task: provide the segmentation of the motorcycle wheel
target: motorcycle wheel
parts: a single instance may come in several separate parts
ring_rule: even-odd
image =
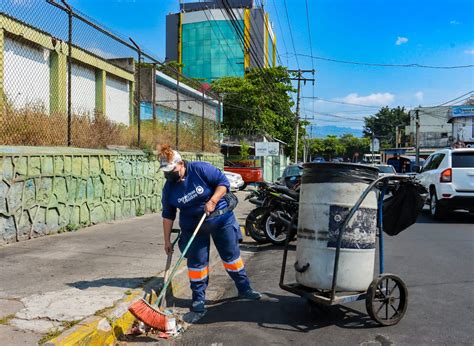
[[[265,226],[264,228],[265,234],[268,239],[272,244],[277,245],[284,245],[288,234],[288,229],[283,223],[276,220],[270,215],[269,215],[265,222]],[[277,214],[283,214],[283,211],[276,211]],[[294,240],[294,236],[290,239],[290,241]]]
[[[250,235],[250,237],[256,241],[256,242],[261,244],[268,243],[269,241],[266,236],[264,231],[265,223],[264,219],[267,215],[266,208],[258,207],[250,212],[246,218],[245,227],[246,232]]]

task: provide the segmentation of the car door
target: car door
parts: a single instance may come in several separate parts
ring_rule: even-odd
[[[431,154],[425,162],[422,168],[421,172],[417,177],[423,186],[424,185],[428,190],[430,183],[429,171],[430,169],[429,168],[431,164],[431,161],[435,155],[436,154]]]

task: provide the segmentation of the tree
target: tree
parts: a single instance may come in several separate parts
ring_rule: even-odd
[[[356,159],[356,154],[357,152],[360,158],[364,153],[370,152],[370,138],[360,138],[356,137],[351,134],[345,134],[340,137],[340,141],[341,145],[346,149],[344,155],[352,161]]]
[[[390,108],[387,106],[380,109],[375,115],[365,118],[364,121],[365,122],[363,132],[365,137],[371,138],[373,133],[373,136],[380,139],[381,147],[386,148],[391,147],[395,147],[396,135],[396,126],[401,126],[408,125],[410,118],[404,107]]]
[[[370,140],[367,138],[360,138],[356,137],[351,134],[345,134],[340,137],[337,137],[333,135],[329,135],[324,138],[314,138],[310,140],[310,155],[314,157],[317,156],[322,156],[329,160],[335,157],[341,156],[349,159],[352,161],[357,161],[356,153],[358,153],[358,158],[362,158],[362,155],[370,151]]]
[[[334,135],[328,135],[323,141],[325,155],[329,160],[335,157],[344,155],[345,151],[345,149],[343,145],[342,146],[338,137]]]
[[[266,134],[288,143],[285,153],[290,154],[294,147],[295,142],[294,133],[295,115],[291,109],[293,103],[288,93],[294,92],[287,69],[281,66],[272,68],[261,69],[253,69],[247,72],[245,77],[224,77],[212,82],[212,90],[223,95],[224,113],[223,128],[230,133],[257,134]],[[300,132],[300,140],[305,135],[304,128]]]

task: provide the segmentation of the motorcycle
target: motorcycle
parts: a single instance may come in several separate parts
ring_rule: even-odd
[[[264,230],[265,235],[269,241],[275,245],[283,245],[285,242],[288,235],[288,226],[293,218],[296,218],[298,214],[299,202],[299,191],[295,191],[283,186],[274,185],[270,189],[269,196],[265,201],[263,207],[266,208],[266,214],[267,216],[265,221]],[[290,239],[291,241],[295,239]]]
[[[262,182],[257,184],[257,189],[252,191],[244,200],[249,200],[249,202],[257,206],[257,207],[250,212],[246,218],[245,227],[246,234],[256,241],[256,242],[261,244],[268,243],[268,240],[263,230],[263,226],[265,221],[264,219],[267,215],[266,209],[263,206],[267,193],[266,191],[269,185],[270,184]]]
[[[249,213],[246,220],[245,229],[248,235],[252,237],[257,243],[265,243],[270,242],[276,245],[282,245],[286,240],[288,224],[291,220],[298,213],[299,183],[295,184],[296,191],[279,184],[260,183],[255,191],[245,198],[258,207]]]

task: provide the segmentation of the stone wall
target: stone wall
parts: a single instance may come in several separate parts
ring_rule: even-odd
[[[106,221],[122,219],[159,211],[161,206],[161,191],[163,183],[163,176],[158,170],[159,164],[153,156],[137,150],[98,150],[71,148],[21,147],[0,147],[0,244],[24,240],[49,234],[72,230]],[[224,167],[222,155],[181,153],[186,160],[200,160],[210,162],[220,168]]]

